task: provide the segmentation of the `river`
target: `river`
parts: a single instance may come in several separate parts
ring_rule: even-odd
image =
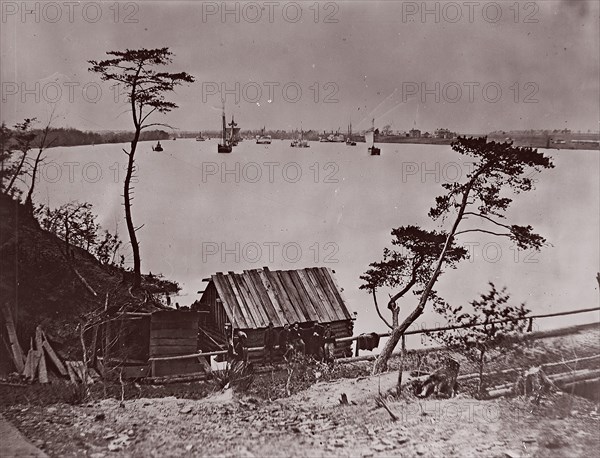
[[[138,166],[133,215],[135,226],[144,226],[138,231],[144,272],[160,273],[180,283],[183,292],[176,300],[183,306],[195,301],[206,284],[201,280],[218,271],[238,271],[266,266],[272,269],[290,269],[324,265],[334,269],[351,311],[357,312],[355,333],[386,329],[376,316],[369,294],[359,290],[359,277],[372,261],[381,260],[383,247],[390,245],[392,227],[413,224],[436,230],[443,227],[426,216],[436,197],[444,191],[440,184],[466,176],[472,164],[446,145],[381,144],[381,157],[369,157],[364,143],[351,147],[344,144],[311,142],[310,149],[291,148],[288,141],[274,140],[271,145],[258,145],[251,141],[241,142],[231,154],[216,154],[216,140],[196,142],[193,138],[163,141],[164,152],[152,152],[152,142],[141,142],[137,155]],[[535,314],[598,306],[598,291],[600,207],[599,184],[600,157],[597,151],[549,151],[557,167],[535,176],[536,190],[517,196],[508,213],[508,224],[530,224],[552,244],[539,252],[521,252],[506,238],[468,232],[459,239],[468,246],[473,257],[441,276],[437,291],[453,304],[464,303],[487,291],[489,281],[507,287],[515,301],[524,302]],[[121,196],[126,160],[123,144],[50,148],[35,199],[55,207],[70,200],[91,201],[102,225],[127,240]],[[543,329],[591,320],[596,314],[545,320],[535,324]],[[432,326],[440,320],[429,310],[418,324]],[[401,303],[403,317],[416,303],[413,295]],[[382,292],[380,302],[385,303],[386,294]]]

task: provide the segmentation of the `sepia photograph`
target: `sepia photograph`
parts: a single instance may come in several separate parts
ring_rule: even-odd
[[[218,1],[180,0],[0,1],[0,457],[358,457],[540,457],[595,457],[600,455],[600,3],[596,0],[463,0]]]

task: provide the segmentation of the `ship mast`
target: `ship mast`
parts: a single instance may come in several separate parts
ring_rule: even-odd
[[[224,102],[223,100],[222,111],[222,137],[223,145],[227,144],[226,143],[226,123],[224,106]]]

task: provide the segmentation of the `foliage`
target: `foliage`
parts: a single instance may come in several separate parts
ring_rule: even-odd
[[[429,231],[410,225],[393,229],[391,233],[393,249],[384,248],[383,261],[371,263],[371,269],[367,270],[364,275],[360,277],[364,282],[359,288],[372,293],[376,307],[379,313],[376,297],[377,288],[385,287],[400,290],[389,299],[388,308],[392,311],[394,327],[397,323],[398,309],[396,301],[412,290],[415,295],[420,295],[428,280],[432,275],[434,263],[440,256],[447,234],[443,232]],[[468,257],[468,251],[461,246],[453,245],[447,250],[447,265],[455,269],[458,262]],[[442,301],[433,290],[431,295],[435,302]],[[392,327],[385,319],[381,317],[388,326]]]
[[[447,320],[449,326],[469,326],[464,328],[431,332],[430,336],[450,348],[457,351],[477,365],[479,373],[479,394],[483,393],[483,372],[485,364],[489,361],[491,352],[501,347],[508,349],[514,345],[519,334],[525,331],[528,322],[524,319],[530,311],[526,308],[524,303],[517,305],[510,304],[510,297],[505,288],[498,290],[494,284],[490,282],[490,291],[481,295],[479,299],[470,302],[473,312],[464,312],[462,306],[452,307],[446,304],[436,310],[440,314]]]
[[[122,243],[117,235],[105,230],[103,236],[99,235],[101,228],[97,221],[97,217],[92,211],[92,205],[86,202],[82,203],[72,201],[52,210],[48,207],[42,204],[35,208],[34,213],[39,222],[42,229],[52,233],[65,242],[65,252],[68,256],[72,245],[92,253],[103,265],[114,264],[114,260]]]
[[[22,176],[28,172],[28,154],[32,147],[35,135],[31,130],[31,125],[35,122],[35,118],[26,118],[23,122],[17,123],[12,131],[3,123],[0,129],[0,141],[2,145],[1,160],[2,165],[1,170],[1,187],[2,193],[9,195],[14,195],[20,192],[14,188],[17,180],[22,180]]]
[[[450,263],[452,250],[455,246],[455,238],[461,234],[477,232],[495,236],[507,237],[517,244],[519,248],[540,250],[546,243],[545,238],[535,233],[530,225],[505,224],[499,221],[505,218],[505,214],[512,202],[512,198],[507,196],[508,192],[516,194],[533,190],[532,174],[554,166],[550,158],[532,148],[516,147],[511,142],[499,143],[482,138],[473,138],[459,137],[452,145],[452,149],[462,155],[472,158],[473,168],[466,176],[466,181],[441,184],[447,193],[437,197],[435,206],[430,209],[428,216],[443,223],[452,216],[451,228],[447,233],[437,261],[432,264],[428,279],[422,289],[417,306],[400,325],[394,324],[391,335],[373,368],[373,373],[379,373],[386,369],[388,360],[399,340],[408,327],[423,313],[426,303],[432,298],[436,299],[434,286],[438,279],[444,265]],[[459,231],[459,226],[464,222],[469,226]]]
[[[172,64],[172,54],[166,46],[165,48],[116,51],[110,51],[105,54],[113,57],[101,61],[91,60],[89,71],[99,74],[102,80],[117,83],[117,88],[121,88],[131,108],[133,125],[135,129],[129,151],[123,150],[128,157],[127,171],[124,183],[124,205],[127,228],[132,249],[134,265],[133,272],[133,287],[138,288],[141,284],[141,259],[136,232],[138,228],[134,227],[131,208],[133,198],[131,186],[131,182],[135,169],[135,152],[143,130],[153,126],[167,126],[167,124],[146,122],[153,113],[165,114],[178,107],[175,103],[166,100],[165,95],[174,91],[176,87],[184,83],[192,83],[195,79],[185,72],[171,73],[162,71],[162,67]]]

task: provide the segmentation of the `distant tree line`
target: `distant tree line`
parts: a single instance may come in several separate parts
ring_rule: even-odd
[[[117,143],[126,143],[130,142],[133,134],[127,131],[103,131],[99,132],[89,131],[83,131],[73,128],[58,128],[52,127],[46,134],[54,139],[52,146],[71,146],[100,144]],[[163,130],[151,130],[140,133],[140,141],[144,141],[165,140],[170,138],[170,134]],[[44,133],[44,129],[31,129],[31,132],[34,136],[33,143],[39,143]]]

